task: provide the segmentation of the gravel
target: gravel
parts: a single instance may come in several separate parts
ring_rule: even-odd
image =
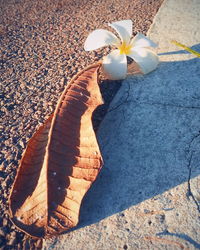
[[[36,130],[53,111],[59,97],[68,81],[79,71],[108,53],[109,48],[100,49],[93,52],[85,52],[82,47],[89,32],[97,28],[104,28],[108,29],[107,23],[124,19],[132,19],[133,23],[133,34],[139,32],[146,33],[149,28],[151,23],[163,0],[136,0],[132,1],[114,0],[99,1],[97,0],[87,0],[78,1],[62,0],[58,1],[50,0],[45,1],[39,0],[34,1],[28,0],[0,0],[0,108],[0,129],[1,137],[0,146],[1,150],[0,155],[0,232],[0,249],[20,249],[24,248],[41,249],[41,241],[28,238],[24,233],[18,231],[10,221],[8,214],[8,196],[15,176],[19,161],[28,141]],[[103,80],[100,85],[105,104],[96,111],[93,121],[96,130],[99,124],[105,115],[110,102],[120,87],[121,81],[111,81]]]

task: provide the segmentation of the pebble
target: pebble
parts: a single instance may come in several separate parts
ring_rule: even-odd
[[[47,0],[44,6],[43,1],[38,1],[37,5],[33,4],[34,1],[27,0],[25,5],[18,4],[18,1],[13,1],[13,5],[8,1],[1,1],[0,7],[2,11],[0,32],[1,38],[1,48],[3,52],[3,64],[1,76],[2,88],[1,108],[0,115],[4,117],[1,126],[3,133],[3,138],[0,142],[2,165],[1,170],[5,172],[6,179],[2,180],[0,192],[0,225],[7,230],[8,234],[11,229],[11,225],[6,217],[2,219],[4,213],[8,208],[7,202],[10,189],[13,183],[18,163],[25,145],[33,134],[40,121],[42,122],[53,112],[58,99],[64,87],[74,74],[88,65],[98,60],[108,53],[110,49],[108,48],[90,53],[84,51],[83,46],[84,41],[89,33],[96,28],[108,28],[107,23],[116,20],[131,18],[134,22],[133,33],[140,32],[146,33],[155,14],[163,0],[141,1],[138,0],[132,1],[130,5],[122,0],[95,1],[95,9],[92,2],[85,0],[76,2],[76,4],[69,4],[70,0],[65,0],[61,1],[67,8],[60,7],[56,4],[50,4],[54,1]],[[100,86],[105,104],[94,115],[95,129],[97,129],[106,112],[110,102],[120,87],[121,81],[104,81]],[[10,233],[10,239],[0,236],[0,247],[10,245],[14,249],[22,249],[22,239],[20,244],[16,240],[16,234]],[[149,20],[149,24],[144,23],[144,19]],[[66,82],[61,83],[61,79],[66,79]],[[23,13],[19,19],[18,13]],[[12,139],[17,137],[17,141]]]
[[[5,218],[3,218],[3,225],[5,228],[8,224],[8,220]]]
[[[25,148],[24,142],[21,140],[19,141],[19,145],[23,148]]]
[[[10,234],[10,236],[8,236],[9,241],[8,242],[7,244],[11,246],[14,246],[17,242],[16,234]]]
[[[6,231],[7,231],[6,227],[2,227],[1,229],[0,227],[0,236],[5,236],[6,235]]]

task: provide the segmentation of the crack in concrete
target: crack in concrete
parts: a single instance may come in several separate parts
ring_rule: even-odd
[[[139,102],[135,101],[134,103],[142,105],[143,104],[150,105],[155,106],[153,105],[157,106],[172,107],[178,108],[189,109],[200,109],[200,106],[186,106],[174,104],[164,103],[154,102],[150,103],[152,102]],[[134,102],[132,101],[131,101],[129,102]]]
[[[188,156],[189,156],[188,161],[187,167],[189,172],[188,175],[188,181],[187,179],[188,186],[187,195],[188,199],[190,196],[196,205],[198,211],[200,214],[200,205],[198,201],[195,197],[195,196],[192,191],[191,184],[192,165],[192,162],[194,150],[191,150],[192,145],[195,140],[200,136],[200,132],[194,136],[193,137],[190,142],[189,145],[187,152]]]
[[[129,88],[127,92],[127,95],[124,101],[121,102],[117,105],[109,110],[108,113],[113,111],[117,109],[121,106],[128,103],[133,103],[137,105],[146,105],[157,106],[170,107],[186,109],[200,109],[200,106],[187,106],[176,104],[165,103],[159,102],[153,102],[141,101],[138,99],[132,100],[128,100],[130,95],[129,93],[130,89],[130,84],[128,84]]]
[[[128,83],[128,86],[127,95],[124,101],[121,102],[117,105],[109,110],[108,111],[107,113],[111,112],[117,109],[121,106],[125,104],[126,103],[130,103],[128,101],[129,95],[130,97],[129,91],[130,93],[130,83]]]
[[[131,87],[129,82],[128,85],[127,95],[124,101],[121,102],[117,105],[108,111],[108,113],[118,109],[121,106],[128,103],[132,103],[142,105],[149,105],[156,106],[154,105],[160,106],[177,108],[188,109],[200,109],[200,106],[186,106],[174,104],[162,103],[156,102],[152,103],[148,102],[139,102],[138,100],[132,101],[134,100],[128,101],[130,95],[129,91],[130,92]],[[193,143],[200,135],[200,130],[199,133],[193,137],[189,144],[189,147],[187,151],[187,154],[190,155],[188,161],[187,167],[189,171],[188,176],[188,181],[187,179],[188,187],[187,195],[188,197],[190,196],[196,205],[198,211],[200,212],[200,205],[198,201],[195,197],[192,191],[191,184],[192,164],[191,166],[194,151],[192,151],[191,150],[191,147]],[[123,113],[124,118],[125,120],[124,111]],[[190,154],[190,150],[191,152]],[[120,124],[121,126],[121,123]]]
[[[180,239],[184,240],[193,245],[196,249],[200,249],[200,243],[199,243],[186,234],[182,233],[172,233],[167,230],[164,231],[156,234],[156,236],[165,236],[163,235],[169,236],[176,237]]]

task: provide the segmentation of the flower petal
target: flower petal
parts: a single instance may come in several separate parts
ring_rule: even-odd
[[[132,35],[132,21],[130,20],[121,20],[123,21],[114,22],[110,24],[107,24],[110,26],[118,33],[123,43],[124,42],[129,43],[130,41],[130,39]]]
[[[152,41],[146,37],[146,36],[141,33],[138,33],[131,41],[132,46],[140,48],[143,47],[157,47],[157,44]]]
[[[139,66],[144,74],[146,74],[154,70],[157,66],[159,62],[159,60],[157,54],[150,50],[146,48],[133,48],[128,56],[130,56]]]
[[[118,80],[126,78],[127,70],[127,60],[126,55],[122,54],[121,55],[119,50],[113,50],[112,52],[103,58],[103,70],[105,75],[110,79],[114,80]]]
[[[119,41],[119,40],[112,32],[102,29],[99,29],[95,30],[91,33],[89,35],[86,40],[84,44],[84,49],[87,51],[93,50],[109,45],[114,45],[118,43]]]

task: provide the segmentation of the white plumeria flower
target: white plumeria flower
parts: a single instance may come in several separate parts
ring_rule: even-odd
[[[139,66],[142,72],[146,74],[150,72],[156,68],[158,64],[158,55],[147,47],[156,47],[157,45],[142,34],[138,33],[135,37],[131,39],[132,33],[132,20],[124,20],[116,22],[109,24],[119,35],[120,39],[115,35],[111,32],[104,29],[98,29],[93,31],[87,38],[84,45],[84,50],[89,51],[93,50],[109,45],[115,46],[117,49],[114,50],[109,54],[103,58],[103,69],[105,74],[111,79],[116,80],[125,78],[127,74],[127,56],[133,59]]]

